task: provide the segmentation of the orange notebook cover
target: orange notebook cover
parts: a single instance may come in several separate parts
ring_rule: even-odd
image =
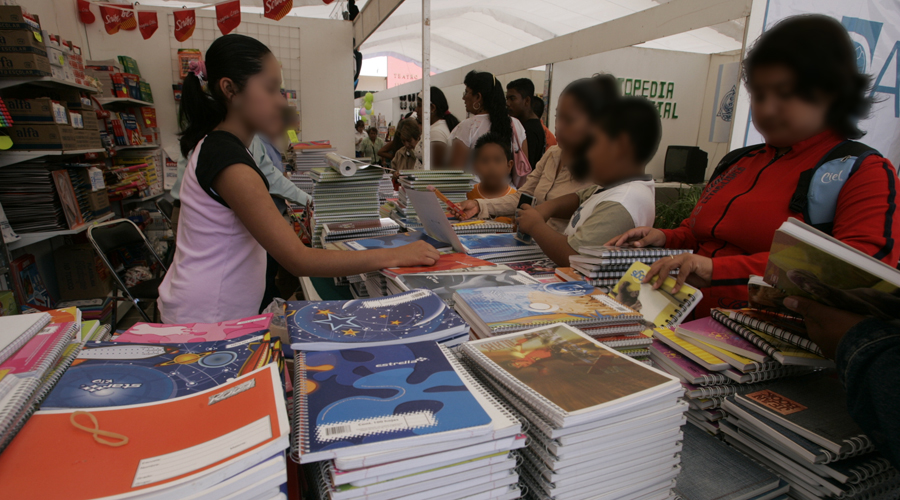
[[[78,429],[70,423],[71,410],[40,411],[34,414],[0,456],[0,482],[3,497],[12,499],[37,498],[95,499],[108,498],[126,498],[134,494],[166,489],[218,475],[235,475],[248,467],[229,471],[241,457],[280,439],[287,449],[289,428],[282,389],[276,366],[271,364],[228,383],[194,395],[150,404],[87,410],[97,418],[100,429],[128,436],[129,442],[119,448],[96,443],[91,433]],[[93,428],[87,415],[79,415],[76,422]],[[228,477],[218,477],[214,484]]]
[[[398,268],[388,268],[383,270],[386,274],[395,276],[404,274],[427,273],[431,273],[445,271],[465,271],[463,270],[479,267],[490,267],[497,266],[493,263],[461,253],[448,253],[441,255],[435,265],[431,266],[406,267]]]

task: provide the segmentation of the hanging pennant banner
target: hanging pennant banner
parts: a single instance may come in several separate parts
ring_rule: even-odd
[[[196,19],[195,12],[193,9],[173,11],[173,14],[175,23],[174,34],[177,41],[183,42],[190,38],[192,35],[196,25]]]
[[[142,36],[145,40],[151,37],[159,27],[157,12],[153,11],[137,11],[139,30]]]
[[[129,4],[115,4],[122,9],[122,22],[120,26],[121,30],[131,31],[137,29],[137,22],[135,16],[134,9],[133,5]]]
[[[230,0],[216,5],[217,25],[223,35],[226,35],[235,29],[241,22],[240,0]]]
[[[87,24],[92,24],[95,20],[95,16],[90,10],[90,3],[86,0],[76,0],[80,19],[82,23]]]
[[[131,8],[117,7],[104,5],[100,5],[99,7],[106,31],[110,35],[117,33],[120,29],[131,30],[135,29],[137,26],[135,19],[133,10],[128,10]]]
[[[293,0],[264,0],[264,16],[267,18],[272,19],[277,21],[281,19],[291,11],[293,7]]]

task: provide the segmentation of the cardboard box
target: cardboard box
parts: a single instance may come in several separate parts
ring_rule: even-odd
[[[99,213],[108,211],[110,207],[107,190],[106,192],[105,188],[100,190],[90,192],[87,196],[90,210],[95,213]]]
[[[91,245],[87,244],[65,246],[53,252],[55,264],[60,297],[61,300],[78,300],[100,298],[106,297],[112,291],[112,282],[110,273]]]
[[[55,123],[63,124],[68,123],[68,118],[65,106],[58,102],[46,97],[34,99],[26,99],[8,98],[4,99],[14,123],[46,124]]]
[[[77,147],[76,149],[98,149],[102,147],[99,131],[82,129],[74,129]]]
[[[85,111],[79,111],[82,115],[83,127],[86,130],[99,130],[100,126],[100,122],[93,110],[87,110]]]
[[[0,30],[0,52],[5,53],[32,53],[47,56],[48,52],[42,36],[40,32],[26,29],[27,30]]]
[[[33,76],[50,76],[52,73],[51,66],[46,55],[42,55],[33,53],[4,53],[0,55],[0,76],[12,77]]]
[[[50,124],[15,124],[7,130],[13,141],[12,150],[64,150],[79,149],[75,129],[68,125]]]
[[[29,16],[26,16],[21,7],[17,5],[2,5],[0,8],[0,30],[39,29],[39,20],[36,15],[29,19]]]

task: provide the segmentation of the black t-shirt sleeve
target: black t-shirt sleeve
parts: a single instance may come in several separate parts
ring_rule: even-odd
[[[269,185],[267,180],[258,167],[250,152],[238,138],[229,132],[219,131],[212,131],[204,140],[197,158],[196,174],[199,184],[207,194],[219,203],[227,207],[227,203],[213,190],[212,185],[217,175],[230,166],[236,164],[246,164],[255,170],[260,176],[268,189]]]
[[[526,137],[528,144],[528,148],[527,155],[533,169],[544,154],[546,140],[546,136],[542,126],[540,120],[536,119],[532,119],[524,121],[523,126],[526,132]]]

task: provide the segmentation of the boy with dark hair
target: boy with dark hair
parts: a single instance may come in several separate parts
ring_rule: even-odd
[[[509,115],[519,120],[522,124],[525,130],[528,149],[527,153],[529,162],[532,167],[536,166],[543,154],[546,146],[546,138],[540,118],[534,113],[531,102],[534,97],[534,85],[529,79],[521,78],[510,82],[507,86],[507,93],[506,102]]]
[[[531,235],[545,253],[559,266],[569,266],[569,256],[577,254],[580,247],[604,245],[611,237],[636,227],[653,225],[655,217],[655,186],[652,177],[645,174],[645,167],[657,151],[661,136],[661,124],[656,107],[647,99],[635,97],[625,97],[612,102],[600,115],[594,117],[594,139],[588,153],[592,181],[596,184],[577,192],[548,201],[535,208],[527,205],[523,206],[517,218],[520,230]],[[546,221],[552,217],[571,219],[564,233],[560,234],[547,225]]]
[[[545,105],[544,101],[540,96],[535,96],[531,99],[531,103],[532,110],[541,122],[541,125],[544,131],[546,143],[545,144],[545,153],[547,148],[557,145],[557,141],[555,136],[547,127],[543,120]]]
[[[473,167],[480,180],[467,195],[468,200],[497,198],[517,192],[509,185],[511,172],[513,167],[513,158],[509,142],[491,133],[488,133],[479,138],[474,147]]]

